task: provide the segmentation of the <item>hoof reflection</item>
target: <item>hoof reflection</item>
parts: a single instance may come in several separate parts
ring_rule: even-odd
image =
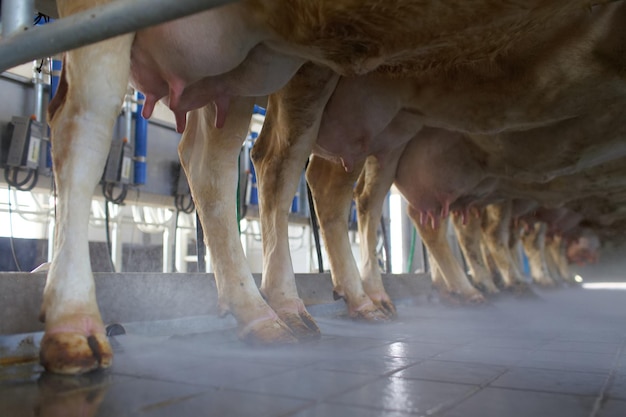
[[[34,415],[40,417],[90,417],[96,414],[110,384],[111,376],[103,372],[94,372],[79,376],[68,376],[43,373],[38,380],[39,397],[34,410]]]

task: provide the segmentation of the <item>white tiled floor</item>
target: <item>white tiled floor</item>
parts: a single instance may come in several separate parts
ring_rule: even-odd
[[[626,417],[626,291],[594,291],[562,287],[558,290],[538,292],[538,297],[501,296],[483,307],[452,307],[422,300],[400,303],[398,321],[383,325],[369,325],[321,314],[315,316],[324,334],[321,340],[304,345],[269,349],[250,348],[237,341],[233,330],[169,337],[126,335],[113,338],[116,360],[111,370],[76,378],[47,375],[36,364],[0,368],[0,417],[49,416],[186,416],[383,417],[430,416],[451,417]]]

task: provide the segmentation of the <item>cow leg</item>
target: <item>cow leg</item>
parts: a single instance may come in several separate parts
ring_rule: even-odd
[[[538,284],[545,287],[552,287],[556,285],[551,277],[548,268],[545,257],[545,240],[547,225],[542,222],[534,222],[522,236],[522,241],[526,253],[528,257],[531,274],[533,281]]]
[[[49,270],[45,287],[40,319],[45,322],[45,332],[41,342],[40,361],[48,371],[65,374],[78,374],[100,368],[108,368],[112,363],[112,353],[96,301],[95,286],[90,264],[87,229],[93,192],[103,172],[110,146],[114,121],[119,112],[128,82],[130,51],[132,34],[71,51],[66,54],[61,84],[57,95],[49,106],[54,172],[58,196],[56,214],[55,255]],[[62,16],[77,12],[60,3],[59,7]]]
[[[482,257],[483,263],[489,272],[497,287],[499,286],[502,278],[499,270],[494,260],[489,251],[488,245],[487,245],[485,233],[482,230],[482,225],[481,227],[481,233],[480,246]],[[482,219],[480,223],[482,224]]]
[[[316,141],[323,110],[336,84],[338,77],[329,70],[307,63],[281,91],[270,96],[264,127],[251,152],[251,156],[257,173],[263,244],[264,264],[261,291],[270,305],[300,339],[319,337],[320,331],[298,295],[289,249],[288,228],[288,217],[292,200],[298,185],[302,171]]]
[[[343,298],[347,304],[350,317],[370,321],[384,320],[387,315],[376,307],[364,289],[349,241],[348,219],[352,200],[353,188],[361,169],[360,165],[348,174],[340,164],[329,161],[318,156],[313,156],[310,161],[306,174],[314,200],[315,208],[326,249],[330,262],[335,297]]]
[[[508,244],[509,239],[511,216],[511,204],[509,202],[500,204],[491,204],[484,209],[482,223],[481,225],[483,232],[484,243],[491,258],[498,269],[503,282],[504,287],[508,289],[525,289],[526,287],[523,282],[522,275],[519,268],[513,260]]]
[[[447,286],[442,274],[441,270],[438,268],[437,263],[430,251],[429,250],[427,254],[428,260],[430,267],[431,279],[433,287],[437,288],[439,290],[443,291],[447,291]]]
[[[508,244],[509,248],[513,261],[517,267],[520,272],[523,271],[523,263],[519,243],[521,242],[521,238],[522,228],[516,225],[514,220],[512,224],[509,236],[509,240]]]
[[[378,159],[371,157],[367,159],[365,167],[357,183],[355,191],[361,254],[361,277],[365,291],[373,301],[376,306],[391,317],[395,317],[397,313],[394,305],[384,288],[376,251],[377,233],[382,215],[384,201],[395,178],[397,165],[405,146],[396,149],[381,163]]]
[[[481,245],[482,232],[480,226],[480,217],[472,215],[467,216],[465,225],[461,216],[453,216],[453,221],[459,244],[469,268],[473,283],[480,289],[489,294],[495,294],[499,292],[493,280],[491,272],[485,265]]]
[[[291,342],[296,341],[289,329],[263,299],[254,281],[243,251],[239,237],[236,215],[236,194],[238,175],[237,159],[243,142],[246,137],[255,99],[247,98],[234,98],[231,103],[228,117],[223,128],[217,129],[214,124],[215,110],[212,105],[190,112],[186,129],[179,145],[179,156],[188,179],[193,198],[204,230],[205,242],[209,248],[214,268],[218,294],[220,312],[224,314],[231,313],[237,319],[240,339],[253,344],[265,344]]]
[[[549,275],[555,283],[562,282],[566,280],[561,276],[552,248],[552,241],[546,238],[544,250],[545,263],[549,272]]]
[[[472,286],[458,261],[453,254],[446,236],[447,221],[441,222],[433,227],[429,224],[424,224],[420,221],[420,212],[412,206],[409,206],[409,214],[423,241],[440,271],[448,291],[472,303],[480,303],[485,301],[484,297],[477,289]]]
[[[522,240],[530,268],[530,274],[534,282],[545,287],[554,287],[555,283],[551,277],[546,260],[546,251],[545,244],[547,227],[545,223],[539,222],[535,222],[535,224],[531,225],[526,232],[522,234]]]
[[[565,253],[565,245],[563,244],[563,240],[561,236],[555,235],[548,246],[548,249],[555,263],[560,276],[564,281],[569,282],[573,282],[572,276],[570,271],[568,262]]]
[[[431,252],[427,250],[428,263],[430,267],[429,269],[432,285],[433,291],[436,293],[440,300],[446,303],[454,305],[459,305],[460,301],[457,295],[450,292],[448,288],[440,268],[438,268],[437,263]]]

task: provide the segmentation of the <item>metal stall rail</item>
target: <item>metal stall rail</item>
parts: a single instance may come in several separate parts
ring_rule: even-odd
[[[2,0],[2,22],[4,30],[3,37],[0,43],[0,72],[35,59],[49,56],[85,45],[193,14],[212,8],[232,3],[236,0],[147,0],[115,1],[109,4],[93,8],[40,27],[25,26],[24,16],[31,20],[35,10],[32,0]]]

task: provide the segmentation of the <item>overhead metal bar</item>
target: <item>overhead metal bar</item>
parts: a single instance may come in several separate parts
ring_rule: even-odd
[[[68,17],[57,20],[47,25],[31,28],[0,41],[0,72],[23,63],[62,52],[161,23],[183,17],[229,3],[233,3],[237,0],[131,0],[121,1],[117,0],[105,5],[93,8]]]
[[[23,31],[31,26],[32,24],[34,12],[34,0],[3,0],[1,5],[2,21],[2,37],[6,38],[16,33]]]

